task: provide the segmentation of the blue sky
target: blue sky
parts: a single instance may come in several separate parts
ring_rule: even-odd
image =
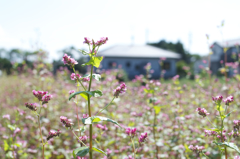
[[[175,42],[179,40],[184,43],[185,49],[189,50],[193,53],[198,53],[201,55],[207,55],[208,49],[205,34],[210,34],[210,43],[223,40],[217,26],[220,25],[222,20],[225,20],[225,25],[223,29],[224,40],[228,40],[240,38],[240,27],[239,14],[240,0],[67,0],[0,0],[0,48],[11,49],[12,47],[33,50],[40,47],[50,52],[50,59],[55,59],[59,57],[57,51],[72,45],[78,48],[83,48],[83,38],[88,37],[98,39],[103,36],[109,37],[109,41],[103,48],[107,48],[119,44],[143,44],[147,42],[157,42],[162,39],[169,41]],[[148,29],[148,36],[145,35]],[[131,38],[134,37],[134,42]]]

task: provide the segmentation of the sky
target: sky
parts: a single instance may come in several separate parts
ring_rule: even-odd
[[[122,44],[127,45],[133,44],[138,45],[146,44],[146,42],[158,42],[163,39],[170,42],[174,42],[181,41],[184,45],[185,49],[192,53],[196,53],[205,56],[208,52],[208,46],[205,34],[210,36],[209,42],[210,44],[216,41],[225,41],[240,38],[240,27],[239,14],[240,0],[0,0],[0,47],[5,49],[18,48],[33,51],[39,48],[49,51],[49,60],[58,59],[60,56],[58,51],[70,46],[74,46],[79,49],[86,48],[83,44],[83,38],[86,37],[92,38],[97,40],[101,37],[109,37],[108,43],[99,49],[106,49],[109,47]],[[222,28],[222,35],[218,27],[224,19],[225,24]]]

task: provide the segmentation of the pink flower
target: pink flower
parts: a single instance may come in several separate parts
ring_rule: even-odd
[[[50,94],[46,95],[45,94],[42,98],[42,102],[43,100],[42,104],[44,104],[48,103],[49,100],[52,99],[53,96]]]
[[[5,116],[4,114],[2,118],[4,118],[10,120],[10,115],[9,114],[5,114]]]
[[[80,136],[79,139],[81,141],[86,141],[88,138],[86,135],[84,136]],[[78,140],[78,142],[79,142],[79,141]]]
[[[139,138],[139,143],[143,143],[146,139],[147,137],[147,133],[142,133]]]
[[[18,127],[14,130],[14,136],[21,131]]]
[[[99,46],[103,44],[106,44],[107,40],[108,42],[108,37],[101,37],[100,40],[95,43],[95,45]]]
[[[34,90],[32,91],[34,96],[40,100],[38,101],[42,101],[42,97],[48,93],[47,91],[43,92],[45,91],[36,91]]]
[[[83,114],[83,117],[81,118],[88,118],[90,116],[87,114]]]
[[[205,149],[205,147],[204,146],[200,146],[196,145],[196,146],[191,145],[190,144],[189,149],[198,153],[203,152],[201,151]]]
[[[124,94],[126,92],[127,88],[125,83],[122,83],[121,85],[114,90],[114,95],[117,99],[119,97],[117,96]]]
[[[215,97],[212,97],[212,99],[216,104],[220,104],[222,101],[223,97],[220,95],[219,95]]]
[[[89,45],[89,44],[93,44],[91,42],[92,40],[90,38],[84,37],[84,40],[83,45],[85,43]]]
[[[73,80],[74,80],[78,79],[76,78],[76,74],[74,73],[72,73],[70,77],[72,81]]]
[[[133,138],[136,134],[136,128],[131,128],[133,129],[129,128],[126,128],[126,131],[124,132],[128,133],[126,134]]]
[[[64,64],[65,65],[69,65],[72,69],[74,66],[74,65],[78,64],[77,60],[76,62],[75,59],[72,58],[66,54],[65,53],[62,60]]]
[[[198,114],[204,117],[205,117],[210,114],[206,112],[208,111],[204,108],[197,108],[196,111],[198,111]]]
[[[60,116],[60,119],[63,124],[66,128],[71,128],[73,124],[72,122],[71,124],[71,120],[64,116]]]
[[[37,103],[25,103],[25,106],[31,110],[33,111],[37,111],[36,104]]]
[[[47,137],[47,140],[49,140],[54,137],[59,136],[61,132],[59,130],[57,131],[50,130],[50,131]]]
[[[223,100],[227,106],[228,104],[229,106],[229,103],[233,102],[233,98],[234,100],[233,96],[231,96],[227,97],[227,98]]]

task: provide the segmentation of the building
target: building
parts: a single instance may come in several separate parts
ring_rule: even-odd
[[[132,79],[137,75],[143,74],[144,76],[146,73],[146,69],[145,71],[144,67],[147,63],[151,63],[151,70],[155,70],[152,74],[152,78],[160,78],[161,70],[165,70],[166,71],[164,75],[165,79],[166,78],[172,77],[176,75],[176,61],[180,59],[181,55],[170,51],[151,46],[147,45],[118,45],[99,52],[98,56],[103,56],[104,58],[101,65],[101,69],[111,69],[115,67],[120,67],[125,70],[128,75],[129,78]],[[165,59],[163,63],[163,67],[162,69],[159,62],[161,58],[165,58]]]
[[[239,60],[238,59],[240,39],[235,39],[237,40],[230,40],[223,43],[221,42],[214,42],[211,47],[212,53],[213,53],[211,56],[211,64],[210,69],[212,72],[212,74],[216,74],[215,75],[219,73],[219,69],[224,66],[221,62],[222,60],[224,63],[225,59],[224,48],[225,48],[227,60],[228,63],[234,62]],[[199,66],[203,66],[206,67],[208,66],[201,61],[203,60],[207,60],[207,57],[203,57],[203,59],[199,61],[195,62],[195,72],[198,73],[199,73],[201,68],[199,68]],[[234,73],[230,70],[228,74],[231,76]]]

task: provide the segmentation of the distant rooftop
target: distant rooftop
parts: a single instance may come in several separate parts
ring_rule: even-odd
[[[240,37],[239,39],[229,40],[228,40],[224,42],[215,42],[222,47],[232,47],[236,45],[236,44],[240,45]]]
[[[177,59],[181,58],[181,55],[177,53],[170,51],[147,45],[116,45],[118,46],[114,46],[99,52],[98,54],[101,56],[108,57],[125,57],[150,58],[173,58]]]

